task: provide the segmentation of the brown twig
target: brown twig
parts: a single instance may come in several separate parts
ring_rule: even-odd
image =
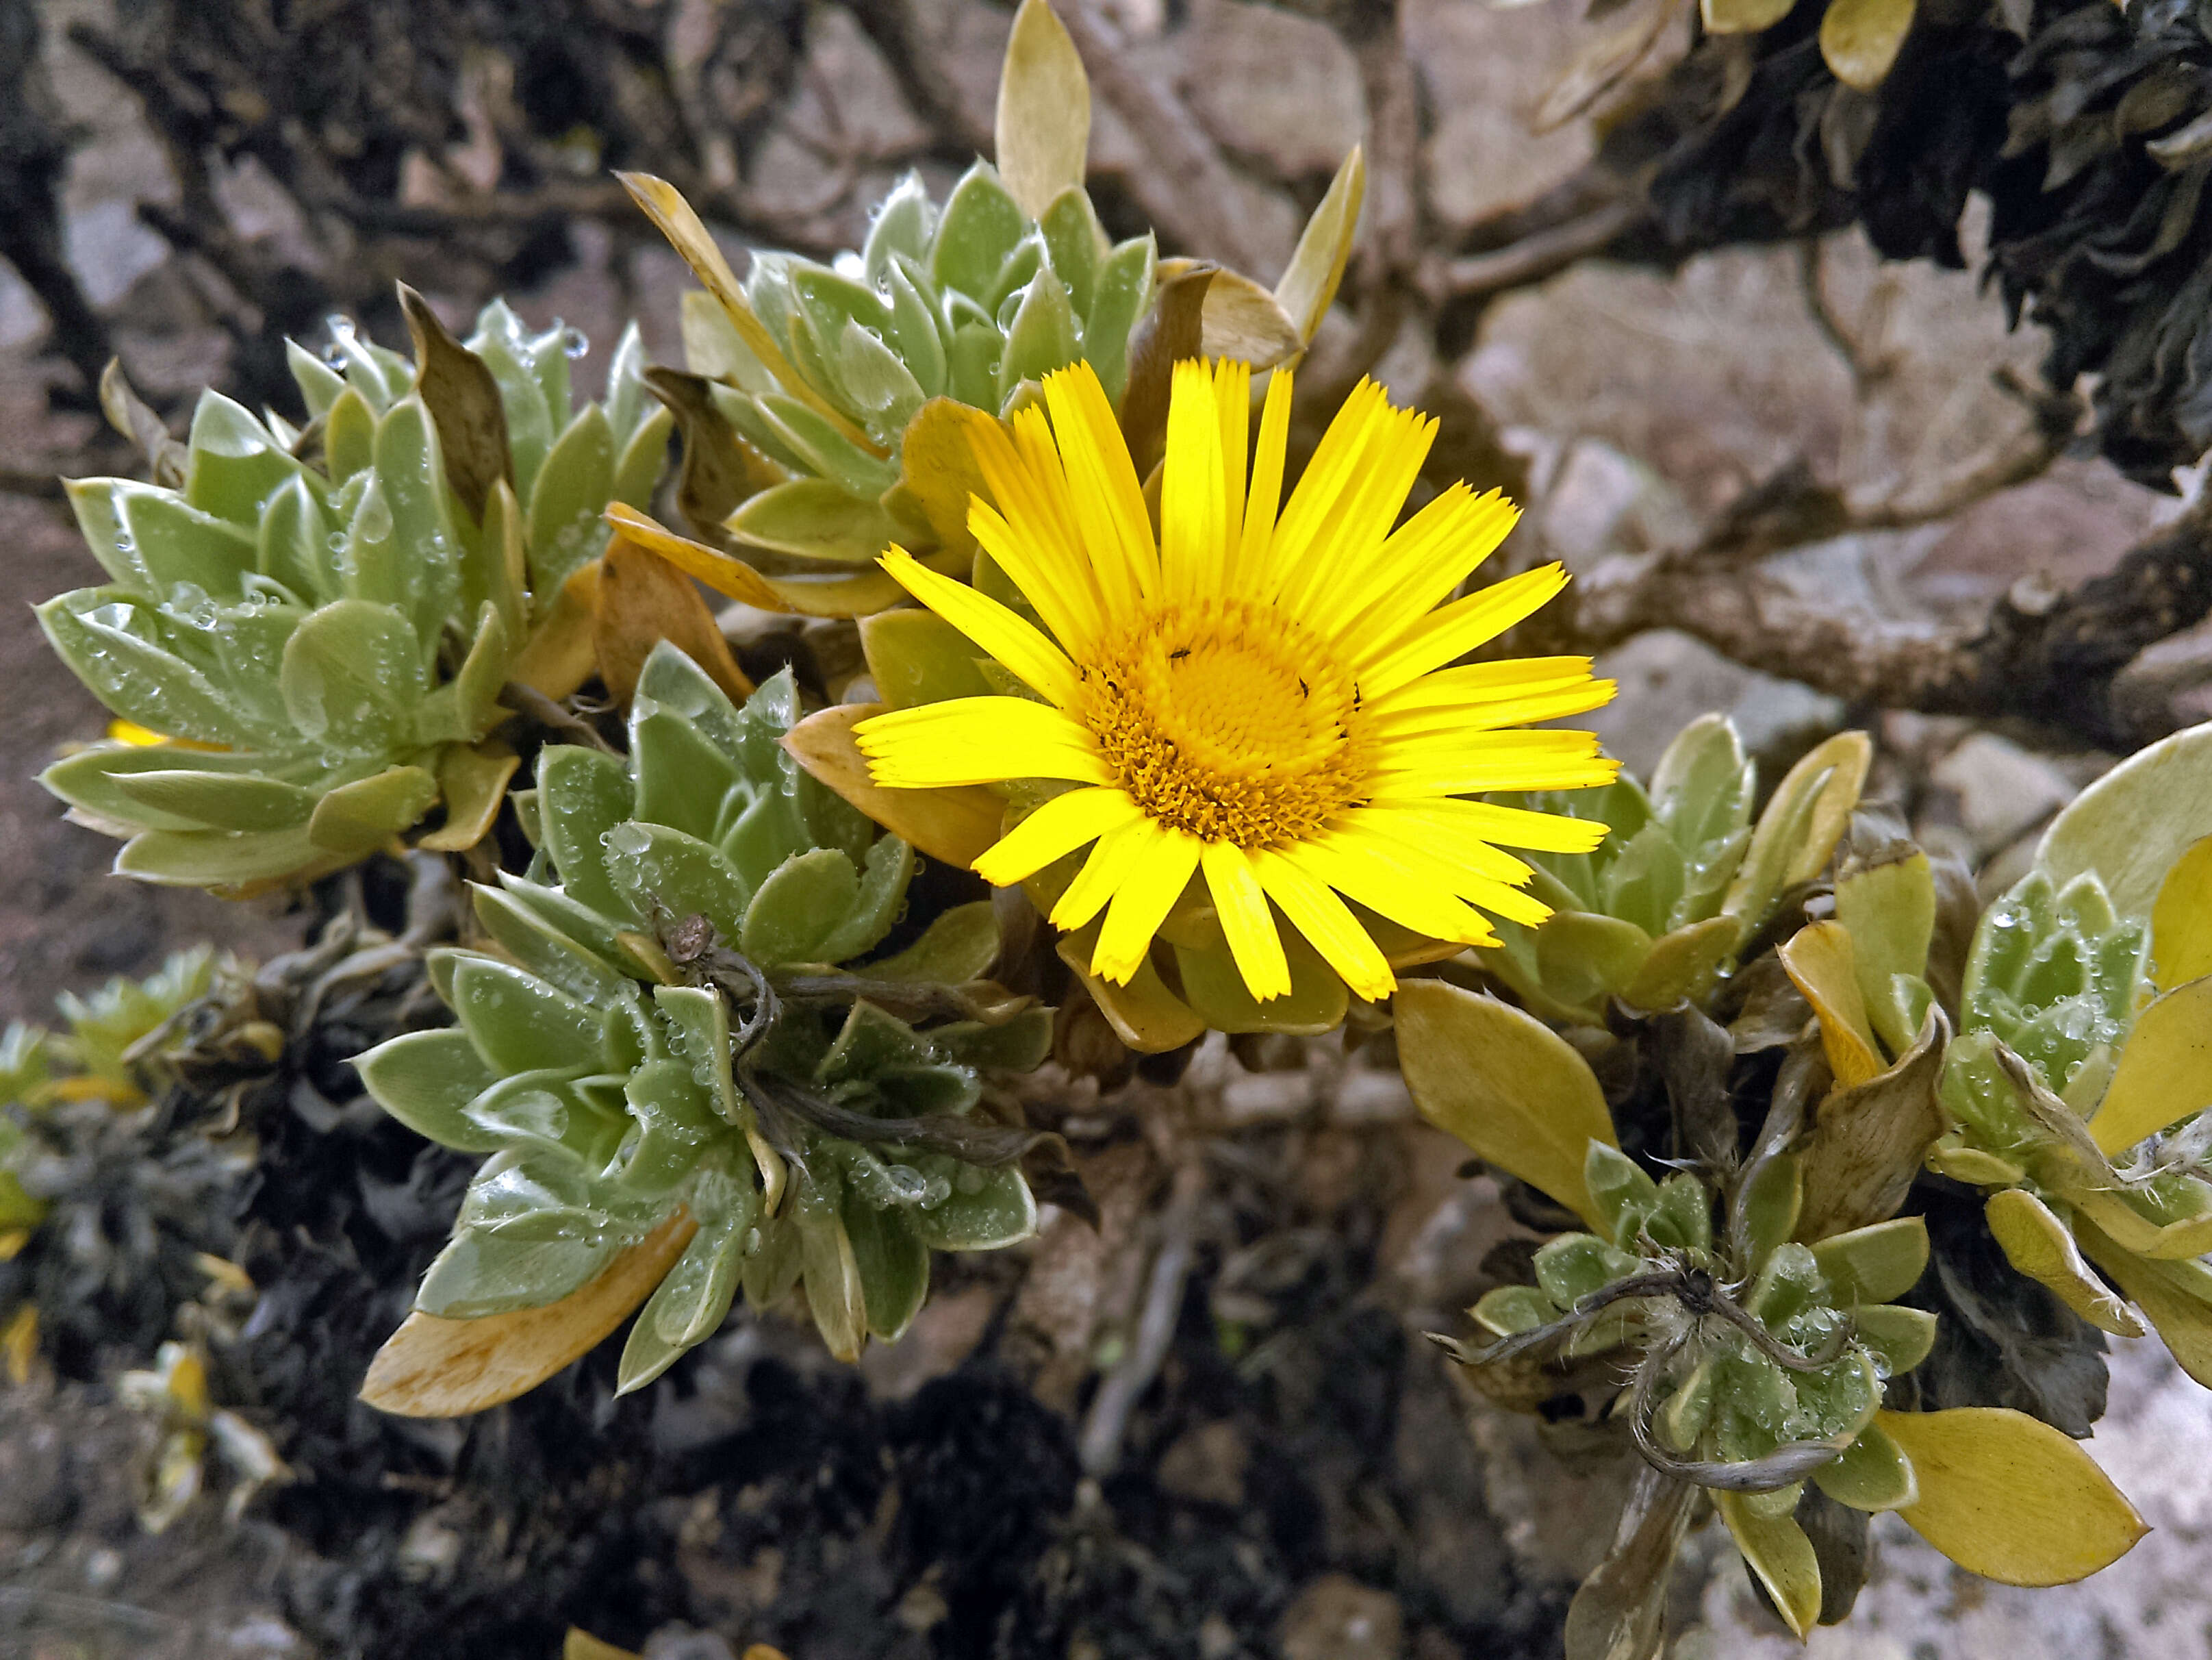
[[[1110,1474],[1116,1465],[1130,1415],[1165,1360],[1182,1304],[1184,1289],[1194,1251],[1199,1212],[1206,1183],[1203,1161],[1192,1156],[1177,1171],[1170,1201],[1162,1217],[1159,1243],[1154,1256],[1137,1329],[1128,1350],[1102,1381],[1084,1426],[1079,1450],[1084,1471],[1096,1478]]]

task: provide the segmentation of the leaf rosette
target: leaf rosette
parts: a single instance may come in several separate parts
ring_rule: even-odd
[[[289,363],[308,412],[305,429],[209,392],[199,401],[180,465],[165,483],[94,477],[69,485],[79,525],[109,581],[46,601],[37,614],[56,652],[124,724],[117,739],[70,754],[41,777],[87,824],[125,840],[116,868],[149,882],[234,890],[313,876],[358,860],[445,809],[426,844],[456,850],[478,840],[495,813],[516,759],[495,738],[510,678],[565,696],[585,672],[563,640],[589,628],[588,583],[606,540],[605,507],[647,500],[663,466],[670,418],[646,397],[635,329],[615,352],[605,402],[573,405],[568,331],[530,334],[502,303],[486,307],[466,347],[453,339],[412,292],[402,290],[418,347],[416,365],[340,326],[328,362],[294,346]]]
[[[622,1387],[639,1387],[719,1327],[740,1286],[754,1304],[770,1304],[803,1281],[810,1310],[833,1352],[851,1359],[869,1335],[895,1340],[922,1304],[933,1250],[991,1250],[1028,1235],[1036,1204],[1016,1161],[1041,1138],[975,1116],[988,1073],[1034,1067],[1049,1044],[1049,1014],[979,979],[999,949],[988,903],[946,911],[904,951],[840,970],[880,947],[901,915],[914,854],[809,776],[781,745],[799,708],[787,672],[737,708],[688,658],[665,644],[647,661],[630,714],[630,757],[564,745],[544,750],[523,813],[539,849],[528,873],[474,890],[485,946],[435,952],[431,974],[459,1025],[392,1039],[359,1061],[368,1090],[388,1110],[435,1141],[488,1157],[416,1299],[420,1314],[464,1323],[546,1307],[583,1292],[672,1222],[696,1231],[636,1296],[651,1292],[623,1356]]]

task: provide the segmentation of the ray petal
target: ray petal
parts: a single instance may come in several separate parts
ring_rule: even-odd
[[[1019,882],[1085,844],[1143,816],[1140,807],[1125,791],[1115,787],[1098,786],[1073,790],[1053,798],[1021,821],[975,861],[974,869],[987,880],[1000,887]]]
[[[1067,504],[1065,477],[1042,411],[1032,409],[1017,414],[1013,435],[984,411],[973,411],[965,429],[991,500],[971,496],[968,525],[1065,647],[1079,653],[1103,630],[1103,617],[1099,591],[1082,537]],[[1026,416],[1042,433],[1042,442],[1024,428]]]
[[[1231,843],[1220,841],[1205,845],[1200,860],[1210,893],[1235,962],[1248,989],[1260,1001],[1289,994],[1291,985],[1285,953],[1266,895],[1246,852]]]
[[[1396,981],[1379,948],[1328,885],[1274,850],[1254,850],[1249,855],[1261,885],[1304,937],[1356,994],[1370,1000],[1378,1000],[1395,989]]]
[[[1443,601],[1501,545],[1519,520],[1519,508],[1494,489],[1478,496],[1463,496],[1426,526],[1412,520],[1396,532],[1373,564],[1374,575],[1355,599],[1347,595],[1343,603],[1347,618],[1342,637],[1386,640],[1399,635]]]
[[[1256,594],[1271,562],[1273,541],[1280,503],[1294,375],[1286,365],[1272,370],[1255,445],[1238,553],[1233,569],[1226,573],[1224,587],[1231,593],[1243,596]]]
[[[1412,738],[1448,733],[1471,735],[1494,729],[1553,720],[1589,712],[1610,702],[1617,688],[1614,681],[1587,679],[1529,691],[1515,697],[1462,706],[1413,710],[1381,716],[1373,726],[1384,749]]]
[[[1227,535],[1226,482],[1221,447],[1222,426],[1213,392],[1213,376],[1206,362],[1194,359],[1174,364],[1161,493],[1160,555],[1163,593],[1171,600],[1211,599],[1219,590]]]
[[[1081,870],[1054,905],[1048,919],[1065,932],[1079,928],[1096,916],[1127,879],[1136,860],[1150,844],[1151,819],[1139,818],[1102,836],[1092,848]]]
[[[1077,671],[1063,652],[1026,619],[972,587],[930,569],[896,546],[880,560],[884,569],[919,600],[1033,689],[1064,709],[1073,706],[1079,695]]]
[[[1379,697],[1487,642],[1530,615],[1561,591],[1569,581],[1564,567],[1555,562],[1513,576],[1428,613],[1394,640],[1376,640],[1366,646],[1357,673],[1368,696]]]
[[[1392,854],[1391,850],[1371,838],[1324,835],[1284,848],[1282,855],[1312,876],[1399,925],[1434,938],[1471,944],[1496,942],[1494,933],[1483,918],[1462,900]]]
[[[1115,892],[1093,952],[1092,972],[1115,984],[1127,984],[1143,964],[1154,935],[1198,867],[1202,844],[1189,833],[1147,820],[1136,829],[1146,832],[1145,846],[1135,854]]]
[[[1401,790],[1376,795],[1370,802],[1370,807],[1417,812],[1434,822],[1441,834],[1472,836],[1486,842],[1540,852],[1584,854],[1596,849],[1608,832],[1606,826],[1588,819],[1447,796],[1430,796]]]
[[[889,787],[927,787],[996,782],[1021,778],[1065,779],[1093,785],[1111,781],[1086,727],[1054,708],[1021,697],[981,696],[950,700],[874,715],[854,727],[854,737],[877,784]]]
[[[1082,527],[1100,581],[1102,594],[1109,616],[1125,616],[1159,587],[1158,558],[1142,490],[1123,437],[1094,370],[1085,361],[1046,375],[1042,384],[1077,523]]]

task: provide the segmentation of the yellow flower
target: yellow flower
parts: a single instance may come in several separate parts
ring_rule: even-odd
[[[1362,997],[1386,996],[1395,982],[1382,953],[1344,899],[1425,935],[1471,945],[1496,942],[1481,909],[1530,925],[1549,913],[1522,889],[1532,869],[1498,846],[1586,853],[1603,837],[1600,824],[1462,799],[1467,793],[1574,787],[1609,782],[1617,769],[1587,733],[1501,728],[1591,710],[1613,695],[1581,656],[1446,666],[1529,616],[1567,581],[1555,563],[1443,604],[1504,538],[1518,514],[1502,496],[1455,485],[1393,530],[1437,428],[1363,382],[1331,424],[1287,505],[1281,502],[1291,377],[1279,369],[1269,387],[1248,478],[1249,367],[1188,362],[1175,368],[1156,544],[1142,487],[1098,380],[1085,362],[1045,378],[1043,402],[1016,415],[1011,434],[987,415],[971,423],[972,444],[996,508],[975,497],[969,527],[1044,625],[891,548],[881,562],[902,584],[1037,695],[959,698],[874,716],[854,729],[878,785],[921,787],[1041,780],[1071,782],[977,860],[975,869],[995,885],[1015,883],[1090,843],[1092,851],[1050,914],[1066,930],[1104,913],[1092,970],[1127,983],[1194,876],[1201,874],[1243,980],[1257,999],[1286,994],[1291,986],[1276,909]]]

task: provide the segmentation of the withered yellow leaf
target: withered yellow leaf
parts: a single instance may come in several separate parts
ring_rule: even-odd
[[[597,1346],[660,1284],[696,1229],[688,1211],[679,1210],[642,1240],[617,1256],[599,1277],[553,1304],[472,1319],[454,1319],[411,1312],[373,1359],[359,1398],[379,1411],[409,1417],[453,1417],[478,1412],[522,1395]]]
[[[1716,1489],[1713,1499],[1747,1563],[1765,1586],[1773,1603],[1796,1636],[1803,1640],[1818,1620],[1821,1600],[1821,1576],[1810,1539],[1791,1517],[1759,1515],[1752,1495]]]
[[[1100,925],[1096,922],[1063,936],[1056,942],[1056,953],[1078,976],[1121,1043],[1139,1054],[1164,1053],[1193,1042],[1206,1031],[1206,1022],[1168,988],[1147,955],[1128,982],[1118,985],[1090,972]]]
[[[2140,1516],[2082,1447],[2055,1427],[2008,1408],[1963,1408],[1929,1413],[1881,1411],[1875,1420],[1911,1460],[1921,1493],[1918,1501],[1898,1512],[1929,1542],[1958,1565],[1999,1582],[2027,1587],[2069,1584],[2098,1572],[2124,1554],[2149,1529]]]
[[[1819,40],[1823,58],[1838,80],[1858,92],[1872,92],[1887,78],[1911,27],[1916,12],[1915,0],[1832,0],[1822,17]]]
[[[2141,1337],[2148,1329],[2126,1302],[2112,1294],[2084,1260],[2069,1229],[2037,1195],[2017,1187],[1994,1194],[1985,1206],[1985,1219],[1992,1234],[2014,1269],[2047,1286],[2081,1318],[2116,1336]]]
[[[2156,984],[2169,991],[2212,974],[2212,835],[2191,843],[2164,879],[2152,911],[2152,958]]]
[[[2116,1154],[2148,1136],[2212,1106],[2212,977],[2197,979],[2154,1000],[2136,1018],[2099,1108],[2088,1125],[2097,1146],[2108,1155]]]
[[[754,690],[690,576],[667,560],[617,532],[604,555],[593,641],[600,677],[618,704],[629,704],[647,659],[659,642],[666,640],[697,664],[733,702],[742,703]]]
[[[1354,241],[1364,198],[1365,175],[1364,148],[1356,144],[1345,158],[1323,198],[1309,218],[1290,261],[1274,290],[1274,297],[1303,343],[1310,343],[1333,302],[1342,279]]]
[[[1047,0],[1024,0],[1015,16],[1006,52],[996,108],[995,147],[998,170],[1007,190],[1029,219],[1040,220],[1061,191],[1085,183],[1091,107],[1088,80],[1077,47]]]
[[[671,530],[645,514],[618,502],[607,508],[605,518],[617,535],[659,556],[678,569],[727,597],[771,612],[789,610],[758,572],[744,562]]]
[[[1827,921],[1808,925],[1780,946],[1778,952],[1787,976],[1812,1005],[1819,1018],[1824,1053],[1838,1084],[1846,1089],[1867,1083],[1886,1067],[1872,1034],[1857,975],[1854,944],[1849,931],[1839,921]]]
[[[1717,34],[1753,33],[1765,29],[1781,21],[1793,9],[1796,0],[1701,0],[1701,16],[1706,32]]]
[[[1000,838],[1005,810],[1000,798],[981,786],[922,789],[888,788],[875,784],[851,732],[857,722],[884,711],[883,704],[841,704],[821,710],[800,721],[783,739],[786,747],[823,784],[925,854],[966,869]]]
[[[1618,1146],[1601,1089],[1579,1054],[1541,1021],[1503,1002],[1432,978],[1401,983],[1393,998],[1401,1070],[1416,1104],[1429,1122],[1458,1137],[1480,1157],[1537,1188],[1594,1224],[1597,1214],[1584,1182],[1583,1168],[1591,1140]]]
[[[596,665],[592,635],[601,571],[599,561],[592,561],[576,570],[562,587],[551,606],[510,670],[509,678],[557,702],[573,694],[591,675]]]
[[[507,787],[519,766],[520,757],[504,745],[489,741],[474,745],[450,745],[441,759],[437,775],[447,816],[441,829],[421,838],[418,846],[434,852],[460,852],[476,846],[489,832],[504,800]]]

